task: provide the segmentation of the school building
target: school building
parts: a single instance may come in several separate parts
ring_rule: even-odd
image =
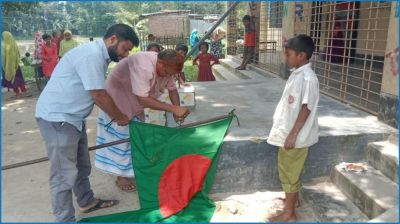
[[[312,37],[316,45],[315,52],[311,60],[313,68],[318,76],[321,93],[325,94],[377,116],[382,121],[396,128],[398,124],[398,23],[398,2],[375,1],[367,2],[327,2],[249,2],[240,4],[247,4],[248,14],[255,16],[256,32],[256,53],[253,65],[261,69],[277,74],[286,79],[290,73],[285,63],[283,55],[283,45],[287,39],[300,34],[306,34]],[[241,57],[236,41],[244,35],[238,31],[238,13],[234,10],[227,18],[227,54],[236,57]],[[228,7],[234,2],[227,2]]]

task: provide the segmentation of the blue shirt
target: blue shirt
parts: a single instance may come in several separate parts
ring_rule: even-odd
[[[67,122],[77,127],[80,132],[82,129],[82,125],[86,117],[88,117],[93,109],[94,102],[89,90],[94,90],[105,89],[105,76],[110,60],[107,49],[103,40],[101,40],[81,45],[67,52],[61,59],[54,70],[49,81],[39,97],[36,107],[36,111],[35,116],[51,122]]]

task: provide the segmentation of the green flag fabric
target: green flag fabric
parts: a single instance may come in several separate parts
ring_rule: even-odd
[[[208,123],[186,128],[173,128],[131,121],[130,126],[130,139],[132,147],[132,158],[141,209],[139,210],[87,218],[82,219],[81,222],[209,222],[215,210],[215,204],[206,196],[211,186],[216,167],[221,145],[233,118],[234,114],[230,113],[226,118]]]

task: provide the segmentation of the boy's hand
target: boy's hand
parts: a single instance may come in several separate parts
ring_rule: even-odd
[[[292,149],[295,147],[295,144],[297,136],[291,133],[290,133],[286,139],[284,144],[284,148],[287,150]]]

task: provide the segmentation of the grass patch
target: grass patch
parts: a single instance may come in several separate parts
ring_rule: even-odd
[[[194,65],[192,65],[192,61],[191,60],[187,60],[184,65],[184,70],[183,70],[185,74],[186,81],[189,82],[193,81],[197,81],[198,73],[198,67]]]

